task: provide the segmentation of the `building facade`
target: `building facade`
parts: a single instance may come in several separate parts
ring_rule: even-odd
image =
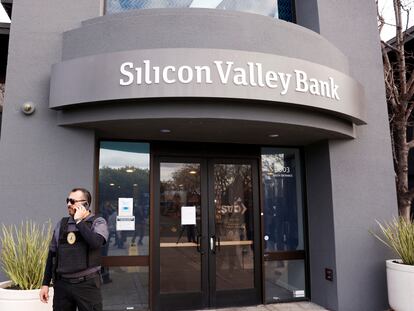
[[[107,219],[110,231],[109,241],[103,249],[102,286],[105,310],[167,310],[211,308],[302,300],[309,300],[332,310],[381,310],[387,307],[384,259],[389,255],[368,232],[375,227],[375,219],[388,219],[397,210],[381,59],[374,1],[283,0],[263,1],[151,1],[115,0],[43,1],[14,0],[0,144],[0,191],[2,223],[17,223],[28,218],[43,222],[50,218],[54,222],[67,213],[65,199],[70,189],[81,186],[93,191],[93,210]]]

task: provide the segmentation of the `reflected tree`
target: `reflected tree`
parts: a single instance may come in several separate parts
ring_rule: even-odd
[[[99,192],[100,202],[110,201],[115,204],[118,203],[113,201],[120,197],[134,197],[141,200],[144,196],[147,197],[149,192],[149,169],[142,169],[131,166],[126,166],[118,168],[104,167],[99,170]]]
[[[179,191],[184,189],[188,192],[195,192],[199,194],[200,190],[200,175],[199,177],[200,170],[199,165],[195,164],[186,164],[181,168],[177,170],[172,173],[171,179],[167,180],[161,182],[161,192],[168,191]]]

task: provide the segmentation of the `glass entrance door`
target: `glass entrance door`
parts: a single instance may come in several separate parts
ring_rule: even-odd
[[[206,200],[203,196],[206,189],[201,180],[202,161],[189,161],[171,162],[164,161],[159,163],[159,250],[159,297],[160,309],[165,310],[199,308],[203,307],[206,292],[205,285],[208,279],[202,266],[207,264],[202,243],[202,238],[207,234],[206,217]]]
[[[210,270],[211,278],[216,280],[212,290],[212,304],[217,307],[239,305],[248,305],[252,303],[257,303],[260,299],[260,294],[257,290],[260,286],[259,278],[255,272],[259,270],[255,262],[259,262],[257,254],[258,239],[255,239],[255,230],[258,235],[259,228],[256,216],[258,212],[257,196],[255,192],[257,181],[254,177],[254,166],[252,161],[237,161],[233,160],[223,161],[214,160],[209,163],[210,217],[211,222],[209,224],[210,233],[216,244],[211,253]]]
[[[231,306],[255,304],[260,302],[259,252],[258,238],[259,234],[258,215],[259,211],[257,190],[258,186],[257,169],[255,161],[249,160],[183,159],[158,158],[155,165],[159,169],[156,173],[158,194],[155,199],[158,210],[155,220],[159,225],[156,257],[160,268],[156,274],[156,309],[165,310]]]

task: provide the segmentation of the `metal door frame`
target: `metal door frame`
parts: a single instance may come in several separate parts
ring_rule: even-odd
[[[214,178],[210,178],[214,175],[214,164],[246,164],[251,165],[252,182],[253,216],[253,236],[254,258],[254,289],[240,289],[225,291],[217,291],[216,286],[216,264],[215,255],[209,251],[210,295],[210,307],[220,308],[232,306],[261,304],[262,288],[261,257],[260,220],[260,195],[259,191],[258,166],[257,160],[246,158],[213,158],[208,161],[208,180],[209,184],[208,186],[209,206],[208,210],[209,214],[209,233],[211,236],[215,235],[215,217],[214,194]],[[238,299],[230,299],[236,297]]]
[[[262,291],[262,284],[260,224],[260,212],[259,169],[257,157],[231,154],[217,157],[212,154],[205,155],[195,154],[189,150],[183,153],[168,149],[174,154],[169,156],[168,152],[151,152],[151,162],[153,170],[151,183],[152,187],[151,238],[150,254],[151,258],[150,285],[151,309],[155,310],[172,309],[174,305],[191,309],[213,307],[232,306],[261,303]],[[177,294],[160,294],[160,250],[159,246],[160,240],[159,228],[160,222],[160,209],[155,207],[160,206],[160,164],[165,162],[174,163],[200,163],[202,227],[201,250],[205,254],[201,256],[202,282],[200,295],[188,293]],[[254,288],[246,290],[222,291],[216,292],[215,287],[215,258],[209,250],[209,238],[214,229],[215,219],[214,194],[213,169],[215,163],[226,164],[250,164],[252,169],[252,185],[254,213],[253,212],[254,235]],[[238,297],[238,300],[228,299],[229,294],[233,297]],[[196,303],[201,300],[201,304]]]

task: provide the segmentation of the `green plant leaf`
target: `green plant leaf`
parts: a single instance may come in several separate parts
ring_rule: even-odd
[[[1,266],[6,275],[10,278],[15,285],[22,289],[35,289],[40,288],[42,283],[45,265],[49,249],[49,244],[52,234],[52,228],[50,220],[41,226],[30,220],[21,223],[19,227],[14,225],[7,226],[3,224],[1,232],[0,241],[2,245],[2,251],[0,255]]]
[[[410,265],[414,265],[414,223],[405,219],[401,217],[399,218],[393,218],[390,222],[386,222],[382,223],[376,220],[377,223],[380,229],[380,234],[375,233],[371,231],[370,232],[380,241],[395,252],[401,259],[404,264]]]

